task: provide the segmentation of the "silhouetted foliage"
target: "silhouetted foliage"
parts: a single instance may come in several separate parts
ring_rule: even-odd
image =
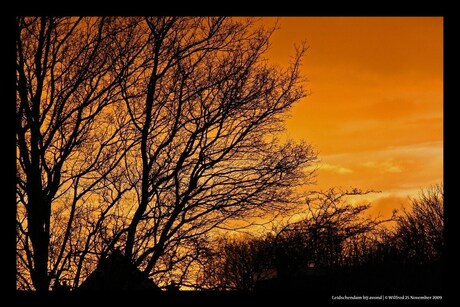
[[[356,189],[349,191],[339,191],[334,188],[323,192],[314,192],[309,195],[306,202],[307,209],[305,213],[306,217],[297,222],[292,222],[260,238],[249,238],[237,240],[223,240],[215,253],[210,255],[212,259],[204,265],[202,276],[204,283],[200,286],[209,287],[216,286],[221,289],[253,290],[258,281],[274,277],[293,276],[300,274],[311,267],[334,267],[351,265],[361,261],[363,257],[362,253],[356,251],[356,245],[372,235],[376,235],[383,223],[387,221],[379,218],[372,218],[363,214],[371,206],[367,204],[350,204],[346,202],[347,197],[361,195],[367,193]]]
[[[265,57],[273,29],[259,28],[253,19],[208,17],[16,17],[16,24],[16,242],[17,288],[47,292],[52,284],[57,291],[75,290],[112,255],[122,250],[124,263],[145,280],[152,279],[161,287],[174,291],[184,286],[200,289],[221,289],[253,290],[257,282],[275,276],[291,276],[307,268],[426,263],[439,262],[443,248],[443,193],[441,185],[426,191],[398,216],[394,216],[395,228],[383,227],[385,220],[364,215],[370,204],[353,204],[347,199],[366,193],[359,190],[341,191],[335,189],[311,193],[304,204],[298,187],[309,183],[314,172],[310,166],[316,161],[316,154],[309,144],[278,140],[285,114],[293,104],[306,96],[299,71],[305,47],[297,48],[289,66],[282,69],[269,64]],[[249,227],[259,220],[290,214],[297,205],[306,206],[301,219],[287,224],[260,238],[240,240],[215,240],[215,231]]]
[[[247,237],[235,239],[223,239],[219,241],[213,253],[208,254],[208,258],[202,261],[203,265],[202,269],[197,275],[197,281],[194,286],[199,289],[230,290],[237,290],[248,291],[253,290],[258,281],[274,277],[276,273],[274,269],[273,244],[273,236],[268,235],[263,238],[255,238]]]
[[[420,196],[411,199],[408,207],[403,207],[402,212],[394,215],[394,221],[393,226],[380,230],[378,237],[374,240],[371,240],[367,246],[369,247],[363,255],[363,265],[379,265],[388,267],[397,266],[438,265],[442,263],[442,257],[444,246],[443,189],[442,185],[437,185],[421,191]]]
[[[438,185],[422,191],[418,198],[411,199],[410,208],[403,208],[402,214],[397,217],[397,223],[394,235],[392,238],[393,243],[398,255],[405,263],[412,264],[422,264],[440,261],[442,256],[444,241],[444,215],[443,200],[444,194],[442,185]]]
[[[349,191],[340,191],[333,188],[323,192],[314,192],[307,199],[307,217],[301,221],[287,225],[279,232],[277,241],[278,247],[276,252],[278,270],[279,274],[292,274],[307,266],[324,267],[329,267],[347,265],[356,261],[360,256],[354,247],[358,242],[376,233],[386,220],[363,215],[370,208],[370,204],[352,204],[347,202],[350,196],[354,197],[369,193],[356,189]]]
[[[286,289],[292,286],[297,289],[310,288],[318,290],[330,283],[331,279],[340,278],[340,282],[334,284],[334,289],[358,289],[357,285],[364,289],[375,291],[380,287],[389,291],[403,286],[409,290],[439,289],[441,270],[439,266],[443,248],[443,195],[442,186],[436,186],[422,192],[419,198],[412,199],[409,208],[405,208],[399,216],[395,210],[391,219],[372,218],[364,214],[371,204],[351,204],[346,201],[348,197],[363,195],[362,191],[355,189],[351,191],[341,191],[330,189],[324,192],[316,192],[307,197],[307,212],[306,217],[297,222],[289,223],[283,227],[258,238],[243,237],[237,240],[223,239],[214,253],[209,254],[209,260],[205,262],[197,285],[206,288],[252,290],[258,285]],[[376,283],[362,282],[369,279],[372,274],[384,281]],[[438,279],[425,283],[419,280],[425,277]],[[390,281],[398,275],[403,281]],[[346,278],[353,285],[342,285]],[[385,284],[390,282],[397,286],[389,286]]]

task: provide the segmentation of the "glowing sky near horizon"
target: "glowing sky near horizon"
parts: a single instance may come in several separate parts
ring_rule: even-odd
[[[271,41],[272,46],[268,54],[270,61],[284,66],[294,51],[293,44],[305,41],[309,47],[303,62],[302,75],[307,78],[306,88],[311,94],[295,105],[286,124],[287,136],[294,139],[304,139],[311,143],[319,153],[320,160],[315,189],[335,186],[345,188],[354,187],[383,191],[372,196],[373,210],[386,215],[407,201],[409,196],[416,196],[422,188],[441,183],[443,179],[443,19],[439,17],[333,17],[285,17],[278,20],[280,29],[273,34]],[[277,18],[262,18],[262,22],[268,26],[274,24]]]

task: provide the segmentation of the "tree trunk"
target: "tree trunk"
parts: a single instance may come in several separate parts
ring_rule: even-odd
[[[29,200],[28,209],[28,221],[30,238],[34,252],[33,262],[34,266],[31,275],[33,284],[37,291],[42,292],[48,291],[49,287],[50,279],[48,275],[48,257],[49,237],[50,233],[49,228],[49,218],[50,204],[45,201],[40,201],[40,198],[36,197]]]

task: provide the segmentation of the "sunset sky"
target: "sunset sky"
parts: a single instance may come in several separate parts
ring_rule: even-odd
[[[407,17],[403,18],[387,17],[367,18],[333,17],[285,17],[278,20],[280,28],[272,37],[272,45],[269,55],[271,61],[284,66],[294,51],[293,44],[305,41],[309,48],[304,59],[302,73],[308,80],[306,87],[311,94],[295,106],[287,123],[287,136],[294,139],[305,139],[315,147],[321,161],[314,188],[343,187],[354,187],[383,191],[371,197],[375,211],[386,215],[407,201],[408,195],[416,196],[421,189],[433,184],[442,183],[443,173],[443,19],[435,17],[423,18]],[[277,18],[263,18],[263,24],[273,25]]]

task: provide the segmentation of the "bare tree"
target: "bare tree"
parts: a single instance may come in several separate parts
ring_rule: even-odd
[[[290,142],[283,144],[276,139],[276,135],[282,128],[282,117],[296,101],[305,96],[299,74],[300,60],[305,48],[298,50],[289,68],[283,70],[270,66],[263,57],[269,45],[271,31],[258,28],[250,21],[237,21],[227,18],[201,18],[149,17],[144,20],[148,34],[144,35],[149,45],[139,57],[143,62],[143,68],[122,83],[122,91],[131,122],[130,131],[138,143],[126,156],[127,179],[132,185],[135,204],[130,207],[134,214],[127,216],[130,225],[119,235],[117,244],[124,246],[125,253],[148,274],[161,278],[162,273],[169,272],[183,259],[188,259],[188,247],[194,247],[197,238],[217,227],[233,227],[236,220],[244,221],[268,211],[284,211],[295,198],[294,187],[307,182],[311,173],[303,170],[317,158],[309,145]],[[137,86],[129,87],[133,82]]]
[[[352,204],[347,201],[350,197],[357,197],[371,192],[364,192],[358,189],[353,189],[349,191],[342,191],[332,188],[326,191],[312,192],[306,202],[307,207],[306,218],[286,226],[278,233],[276,254],[278,271],[281,275],[286,274],[290,275],[309,266],[329,267],[336,266],[351,265],[360,254],[355,251],[356,244],[363,243],[380,230],[379,226],[388,221],[377,217],[366,216],[364,213],[370,208],[370,204]]]
[[[240,237],[231,240],[226,236],[220,238],[217,245],[210,245],[211,249],[201,260],[201,269],[197,275],[195,287],[199,289],[238,290],[253,290],[258,282],[275,277],[279,278],[301,276],[312,267],[367,267],[370,275],[373,270],[389,272],[388,278],[403,271],[402,276],[412,276],[416,279],[426,275],[438,279],[443,248],[443,189],[440,184],[423,191],[419,197],[412,199],[410,208],[404,208],[401,215],[395,210],[389,220],[365,215],[366,210],[370,208],[370,204],[352,204],[346,200],[351,197],[358,197],[367,193],[357,189],[349,191],[341,191],[335,188],[310,194],[307,199],[307,211],[304,218],[297,222],[289,222],[284,226],[275,228],[259,237]],[[408,265],[417,265],[417,271],[407,270]]]
[[[303,218],[297,222],[291,222],[258,238],[245,238],[237,240],[222,239],[214,253],[210,253],[208,261],[203,263],[203,269],[196,285],[207,288],[216,288],[222,290],[253,290],[258,281],[275,277],[291,277],[304,272],[310,267],[330,267],[360,265],[367,261],[367,254],[373,252],[375,244],[381,239],[380,234],[383,224],[389,220],[364,215],[370,204],[352,204],[346,201],[350,197],[356,197],[368,193],[357,189],[349,191],[341,191],[337,189],[330,189],[326,191],[312,192],[307,199],[307,209]]]
[[[247,236],[234,239],[221,238],[214,248],[213,252],[208,254],[208,258],[203,263],[202,268],[197,276],[195,287],[200,289],[229,290],[250,291],[254,290],[257,282],[263,280],[276,276],[273,253],[274,247],[273,235],[268,234],[260,238],[250,237]]]
[[[444,244],[444,214],[443,201],[444,193],[442,185],[437,185],[422,191],[419,197],[411,199],[410,208],[403,208],[403,213],[398,216],[396,228],[392,240],[401,260],[408,263],[419,264],[425,264],[435,262],[441,260]]]
[[[303,169],[315,161],[316,155],[308,144],[280,143],[275,136],[282,128],[283,116],[296,101],[305,96],[299,74],[300,60],[305,48],[298,49],[290,67],[284,70],[270,66],[263,57],[272,31],[256,27],[252,21],[236,21],[229,18],[85,18],[17,17],[16,47],[17,239],[17,287],[47,291],[52,280],[69,282],[75,289],[100,259],[114,248],[123,248],[127,256],[147,274],[184,283],[195,262],[208,250],[202,245],[208,232],[219,227],[234,227],[237,221],[251,224],[251,219],[271,211],[284,212],[296,199],[294,187],[308,182],[312,172]]]
[[[131,73],[130,68],[137,50],[126,40],[121,39],[134,31],[135,23],[118,22],[113,18],[66,18],[44,17],[18,17],[16,32],[16,93],[17,211],[17,261],[18,283],[26,288],[33,288],[39,291],[47,291],[51,281],[69,268],[79,252],[83,258],[90,248],[91,240],[99,230],[108,211],[124,191],[117,181],[121,174],[114,171],[128,145],[121,131],[126,121],[116,104],[120,101],[120,90],[118,84]],[[102,200],[103,197],[112,199],[108,203]],[[94,192],[105,190],[97,196]],[[90,232],[84,224],[93,228]],[[78,242],[86,238],[88,242]]]

